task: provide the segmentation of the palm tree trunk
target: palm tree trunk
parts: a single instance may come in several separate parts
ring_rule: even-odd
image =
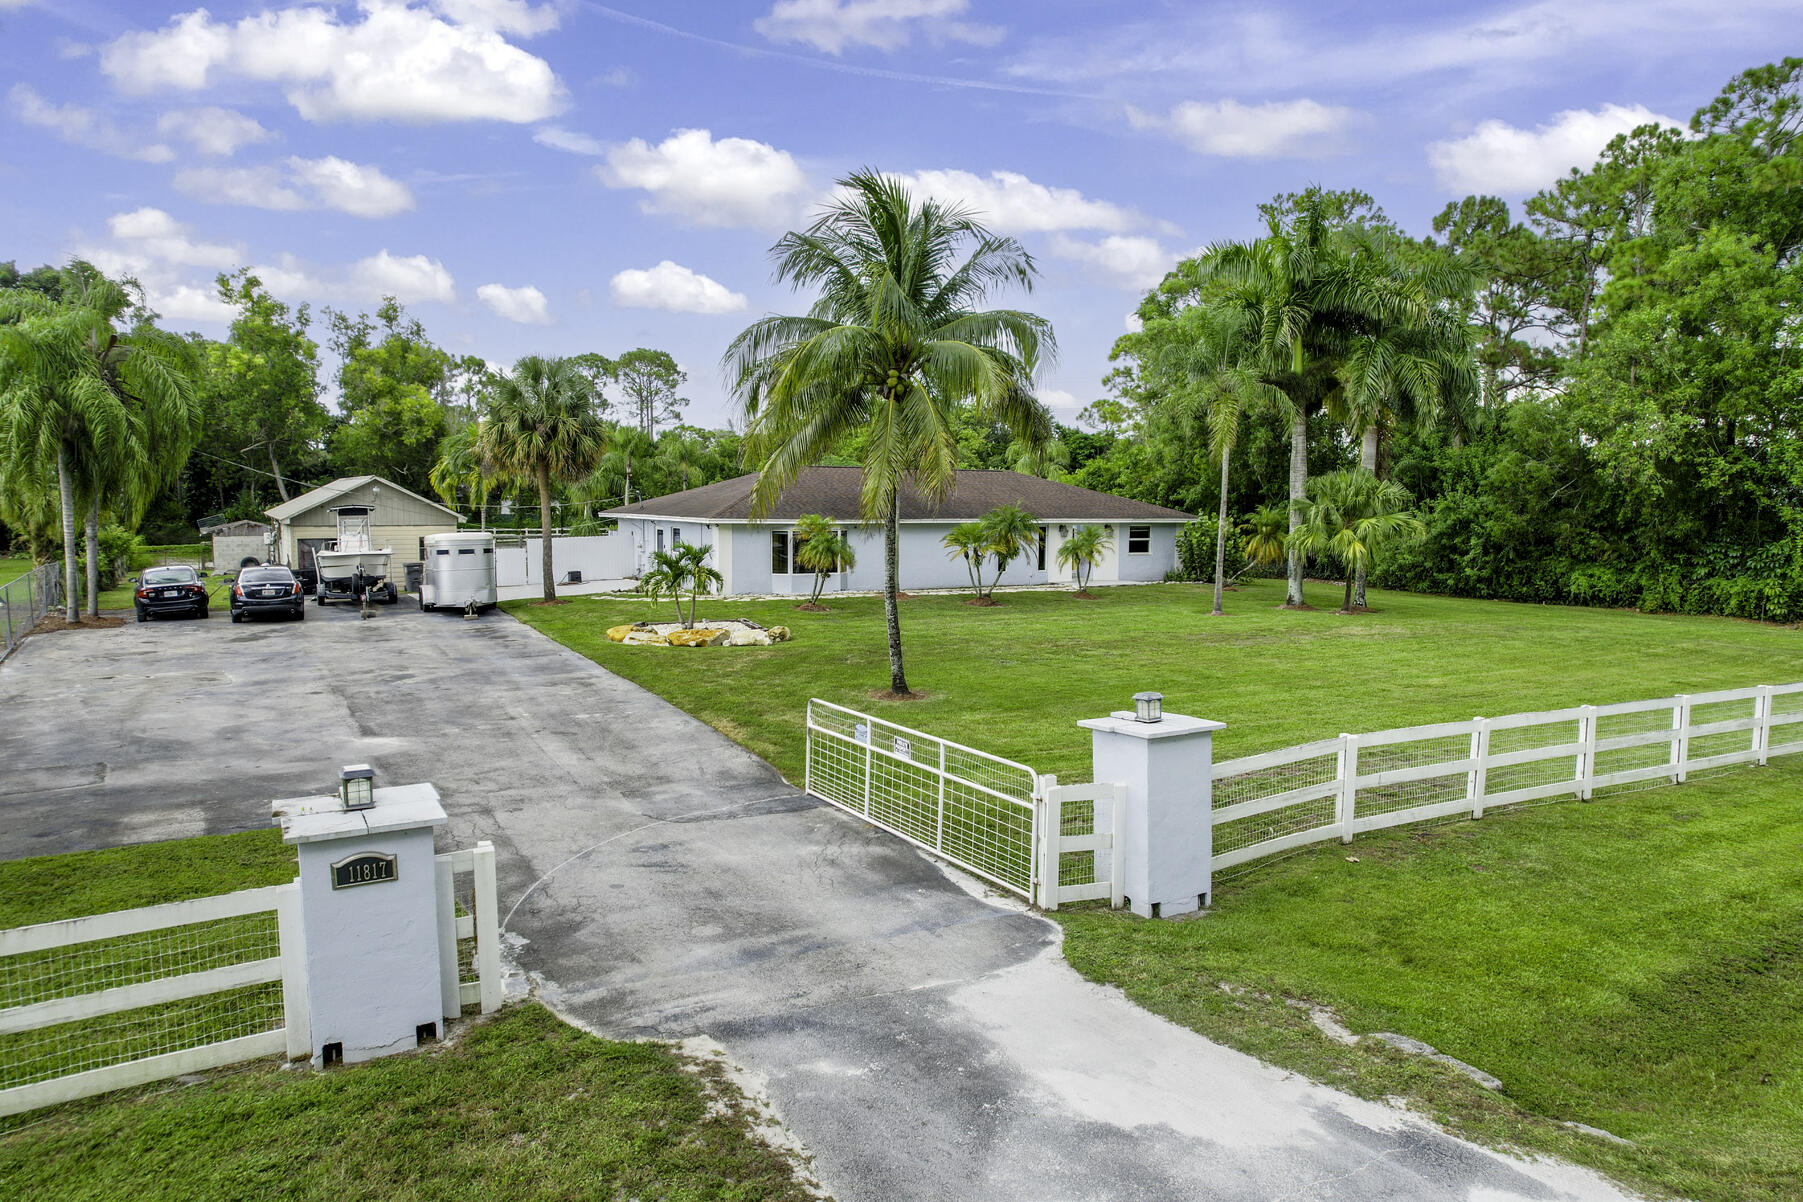
[[[98,535],[99,515],[98,496],[90,500],[85,523],[86,584],[87,588],[86,610],[89,616],[98,618],[99,570],[99,546]]]
[[[1221,460],[1220,491],[1217,525],[1216,556],[1212,616],[1223,615],[1224,561],[1228,499],[1230,448],[1223,448]]]
[[[74,489],[66,449],[58,447],[58,469],[64,553],[65,619],[71,623],[79,622],[77,574],[76,562],[77,554]]]
[[[1293,534],[1301,522],[1299,502],[1305,499],[1307,475],[1307,441],[1306,408],[1299,405],[1292,425],[1289,494],[1291,503],[1288,529]],[[1292,548],[1288,554],[1288,577],[1286,606],[1300,607],[1303,603],[1303,556],[1299,550]]]
[[[884,526],[885,590],[885,606],[891,673],[891,691],[898,696],[910,693],[906,680],[903,661],[899,615],[899,498],[896,490],[892,490]]]
[[[1363,432],[1361,442],[1360,465],[1363,470],[1376,474],[1377,466],[1379,434],[1377,423],[1373,420]],[[1362,562],[1354,574],[1353,590],[1350,599],[1349,607],[1361,609],[1367,608],[1366,589],[1366,567]]]
[[[1353,605],[1353,582],[1355,575],[1361,582],[1364,574],[1363,564],[1355,571],[1348,571],[1343,599],[1342,610],[1351,613]]]
[[[554,581],[550,484],[548,470],[542,465],[538,472],[538,485],[541,503],[541,554],[543,581],[543,599],[547,604],[557,600]],[[680,601],[677,602],[680,617]]]

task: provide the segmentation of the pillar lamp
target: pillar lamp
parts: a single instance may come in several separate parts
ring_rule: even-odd
[[[1147,691],[1134,694],[1135,708],[1135,720],[1142,723],[1159,723],[1162,719],[1162,693]]]
[[[345,766],[341,772],[340,795],[344,810],[355,811],[372,808],[374,804],[373,789],[374,770],[369,764]]]

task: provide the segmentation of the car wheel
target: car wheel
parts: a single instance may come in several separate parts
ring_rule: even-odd
[[[144,623],[148,621],[148,613],[144,610],[140,608],[136,610],[136,619],[138,623]]]
[[[197,611],[197,617],[202,620],[207,620],[209,612],[207,606],[202,606]]]
[[[306,615],[304,605],[296,608],[293,614],[294,619],[298,621],[304,621]]]
[[[243,614],[235,611],[230,614],[230,621],[235,624],[243,622]]]

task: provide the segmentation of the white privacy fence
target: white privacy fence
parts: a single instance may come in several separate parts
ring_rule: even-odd
[[[1682,782],[1691,771],[1766,761],[1771,756],[1803,751],[1803,683],[1729,690],[1354,734],[1213,764],[1213,867],[1218,870],[1308,844],[1408,823],[1460,815],[1481,817],[1486,809],[1566,795],[1587,799],[1595,790],[1649,781]]]
[[[58,563],[45,563],[0,587],[0,652],[0,660],[8,656],[47,613],[64,604],[62,565]]]
[[[299,883],[0,930],[0,1117],[127,1087],[267,1056],[312,1057]],[[440,969],[445,1017],[459,1016],[470,1005],[489,1013],[501,1006],[502,993],[493,847],[485,844],[435,857],[440,911]],[[388,966],[371,963],[369,973],[379,976]]]
[[[1034,899],[1038,880],[1039,843],[1037,822],[1039,776],[1027,766],[816,699],[808,702],[805,790],[1023,897]]]

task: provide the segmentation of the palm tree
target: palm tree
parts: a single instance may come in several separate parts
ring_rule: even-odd
[[[178,474],[198,436],[199,411],[186,344],[149,324],[132,292],[78,259],[64,270],[60,300],[27,290],[0,290],[0,470],[9,491],[49,490],[53,478],[60,500],[63,535],[66,621],[78,621],[76,515],[78,504],[85,517],[89,614],[98,615],[98,525],[103,504],[124,510],[134,523],[157,492]],[[130,315],[138,319],[123,333],[118,327]]]
[[[494,385],[477,442],[478,454],[498,472],[518,482],[535,484],[539,493],[542,548],[543,598],[546,603],[556,602],[552,542],[552,482],[579,480],[594,468],[602,453],[604,428],[594,413],[593,383],[568,360],[525,356]]]
[[[1068,471],[1071,457],[1068,448],[1061,439],[1055,438],[1037,448],[1017,439],[1010,442],[1005,452],[1005,459],[1013,471],[1042,478],[1051,478],[1054,472]]]
[[[686,630],[694,627],[698,597],[724,583],[722,574],[706,562],[713,547],[679,542],[670,551],[653,551],[653,567],[641,579],[639,587],[654,599],[667,594],[675,599],[678,618]],[[682,597],[685,592],[689,595],[689,609],[685,619],[682,607]]]
[[[654,602],[666,596],[674,599],[678,623],[683,623],[682,593],[684,565],[673,549],[669,551],[658,550],[652,551],[651,566],[640,576],[638,588]]]
[[[1343,232],[1330,228],[1318,199],[1307,203],[1287,226],[1272,215],[1266,235],[1253,242],[1220,243],[1210,247],[1198,264],[1199,279],[1226,284],[1221,301],[1241,312],[1248,360],[1255,360],[1268,381],[1288,394],[1291,412],[1290,529],[1298,527],[1307,484],[1307,418],[1312,411],[1338,404],[1338,368],[1359,341],[1386,324],[1404,325],[1421,320],[1429,307],[1417,286],[1400,277],[1372,254],[1355,254]],[[1302,606],[1302,555],[1291,550],[1285,606]]]
[[[1373,563],[1377,553],[1392,543],[1424,532],[1425,524],[1409,510],[1412,499],[1407,491],[1393,481],[1383,481],[1361,468],[1328,473],[1311,481],[1306,499],[1300,509],[1302,523],[1288,536],[1290,550],[1304,554],[1328,553],[1344,566],[1346,578],[1342,612],[1354,613],[1353,576]]]
[[[480,453],[480,425],[476,422],[469,422],[440,440],[438,457],[429,474],[429,484],[447,506],[456,507],[466,492],[472,506],[484,507],[494,484],[493,475],[487,470]]]
[[[1057,562],[1071,570],[1077,584],[1076,593],[1087,595],[1087,580],[1102,555],[1112,544],[1113,532],[1111,527],[1083,525],[1077,528],[1057,549]]]
[[[705,459],[704,449],[698,441],[685,435],[679,430],[669,430],[658,438],[656,445],[657,457],[669,471],[680,479],[682,489],[687,490],[690,486],[691,475],[703,466]]]
[[[994,556],[997,566],[995,578],[985,596],[990,599],[1008,563],[1027,552],[1037,544],[1040,534],[1037,518],[1016,505],[1006,504],[992,510],[981,519],[980,525],[988,553]]]
[[[635,426],[615,425],[608,430],[605,451],[596,464],[589,480],[584,482],[586,489],[596,497],[612,496],[615,485],[623,505],[632,503],[632,479],[635,471],[641,473],[655,461],[655,448],[652,439]]]
[[[973,598],[979,600],[983,597],[982,578],[982,563],[988,552],[989,540],[981,522],[976,519],[955,524],[942,538],[942,545],[946,547],[951,557],[961,559],[965,564],[973,589]]]
[[[810,514],[798,519],[794,532],[796,562],[813,572],[816,579],[808,605],[817,608],[828,575],[855,567],[855,555],[848,539],[824,515]]]
[[[1293,511],[1292,507],[1281,503],[1275,503],[1256,510],[1244,526],[1245,539],[1243,550],[1250,561],[1261,566],[1268,566],[1284,559],[1289,525]]]
[[[1016,438],[1035,446],[1051,439],[1050,413],[1030,394],[1033,378],[1055,349],[1049,322],[1025,311],[974,309],[994,288],[1010,284],[1030,289],[1037,267],[1017,240],[991,233],[964,207],[913,198],[902,182],[864,170],[841,181],[839,193],[807,230],[789,232],[773,247],[777,280],[820,292],[807,316],[772,316],[751,324],[731,344],[724,362],[749,419],[746,447],[761,465],[753,512],[764,513],[803,469],[831,453],[855,432],[863,432],[861,517],[885,530],[885,601],[892,694],[907,697],[898,606],[900,489],[906,480],[930,505],[944,499],[955,488],[960,407],[967,402],[981,419],[1006,425]]]

